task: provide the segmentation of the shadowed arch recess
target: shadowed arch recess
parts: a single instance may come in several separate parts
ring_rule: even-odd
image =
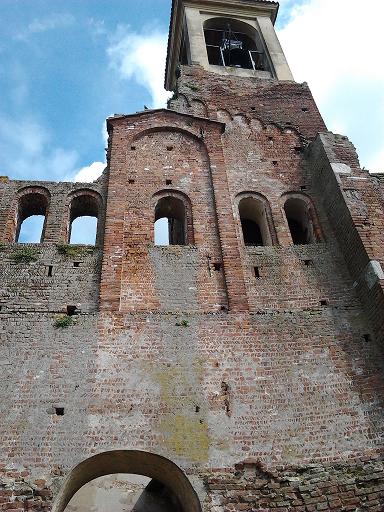
[[[71,499],[78,490],[90,481],[103,476],[121,473],[143,475],[160,482],[170,490],[178,499],[183,512],[201,512],[201,506],[197,495],[188,479],[181,469],[171,461],[161,456],[151,453],[133,450],[117,450],[102,453],[87,459],[80,463],[71,471],[60,490],[52,508],[52,512],[63,512]]]

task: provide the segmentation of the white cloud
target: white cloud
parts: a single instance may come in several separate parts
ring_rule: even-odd
[[[356,144],[364,165],[378,161],[371,157],[372,152],[383,152],[384,128],[384,119],[379,113],[384,110],[384,67],[381,63],[384,44],[382,34],[382,20],[384,16],[384,2],[380,0],[370,0],[369,11],[363,13],[360,0],[310,0],[292,5],[291,0],[285,0],[282,9],[290,7],[288,22],[278,34],[294,76],[297,82],[307,81],[330,129],[340,127]],[[371,170],[376,170],[370,165]]]
[[[14,36],[14,39],[22,40],[26,40],[29,36],[33,34],[45,32],[49,30],[71,26],[75,20],[74,16],[68,13],[54,13],[50,15],[43,18],[35,19],[30,23],[28,25],[24,31],[19,33]]]
[[[151,31],[148,36],[120,29],[115,40],[107,50],[110,59],[111,67],[117,69],[122,79],[135,79],[137,83],[143,86],[150,92],[152,99],[152,103],[151,107],[156,108],[164,107],[170,94],[164,90],[163,86],[167,43],[167,34],[156,31]]]
[[[27,118],[22,120],[12,119],[6,116],[0,114],[0,150],[3,157],[2,169],[0,169],[0,174],[8,175],[15,179],[48,179],[55,180],[67,175],[73,175],[76,168],[78,157],[77,151],[72,150],[68,150],[58,147],[52,147],[50,133],[38,122],[32,118]]]
[[[84,167],[78,171],[74,177],[73,181],[78,182],[92,182],[99,178],[106,166],[106,163],[100,162],[94,162],[88,166]]]

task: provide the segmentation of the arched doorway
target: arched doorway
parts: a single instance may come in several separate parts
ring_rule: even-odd
[[[144,482],[142,492],[137,495],[137,499],[132,504],[131,511],[138,512],[161,512],[166,510],[170,512],[201,512],[200,502],[195,491],[183,471],[171,461],[158,455],[146,452],[130,450],[119,450],[98,454],[78,464],[70,473],[64,483],[53,505],[52,512],[63,512],[71,499],[77,491],[89,482],[103,476],[119,474],[140,475],[148,478],[148,482]]]

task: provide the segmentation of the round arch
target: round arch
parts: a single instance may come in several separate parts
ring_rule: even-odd
[[[213,16],[206,19],[203,26],[207,55],[209,63],[214,65],[238,67],[247,69],[262,70],[270,71],[269,64],[264,57],[264,46],[258,30],[251,24],[235,18]]]
[[[178,499],[183,512],[201,512],[201,506],[197,495],[185,474],[178,466],[168,459],[152,453],[133,450],[117,450],[115,451],[103,452],[85,460],[72,469],[59,492],[53,505],[52,512],[63,512],[71,499],[78,490],[86,484],[94,479],[112,474],[125,473],[142,475],[157,480],[173,492]]]

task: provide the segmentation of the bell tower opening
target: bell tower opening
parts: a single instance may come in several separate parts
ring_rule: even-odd
[[[234,19],[224,18],[214,18],[207,20],[204,24],[204,33],[209,65],[213,65],[263,71],[271,71],[265,54],[259,34],[254,28],[247,24]]]

